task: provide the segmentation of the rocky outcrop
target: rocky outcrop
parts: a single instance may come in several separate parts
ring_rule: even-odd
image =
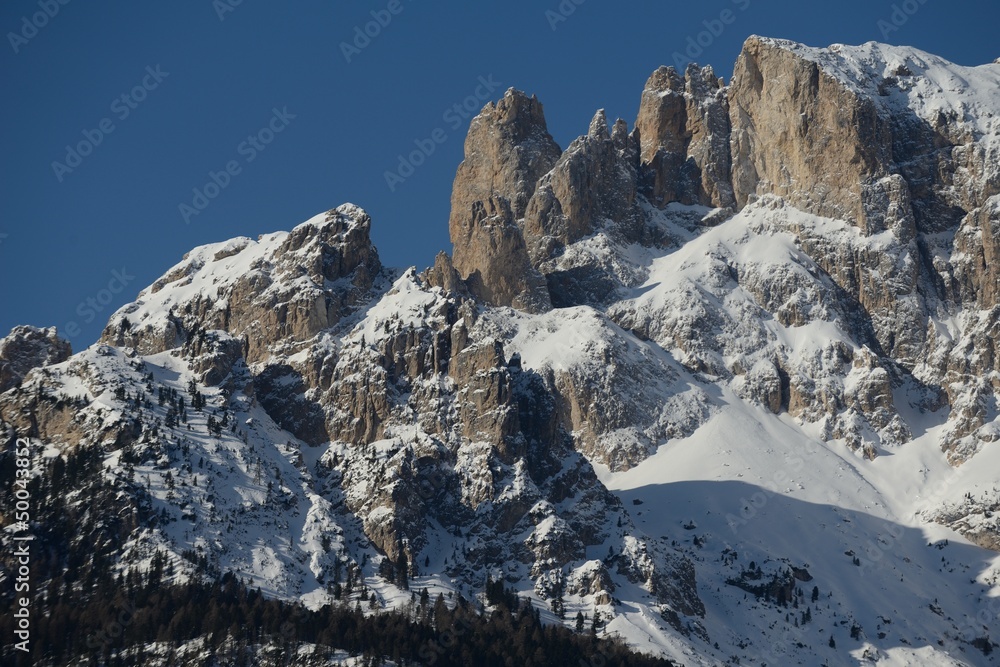
[[[625,122],[619,119],[610,133],[605,112],[599,109],[592,120],[587,134],[574,141],[551,170],[540,181],[525,213],[525,233],[533,260],[539,264],[554,257],[566,246],[596,231],[607,223],[611,233],[636,241],[643,225],[637,201],[638,144],[634,136],[629,135]]]
[[[971,318],[962,343],[938,337],[934,321],[968,307],[993,308],[997,287],[988,266],[995,241],[997,171],[988,165],[998,148],[989,138],[991,114],[970,121],[961,108],[984,104],[976,100],[935,106],[921,101],[943,83],[933,69],[941,63],[918,53],[901,56],[878,44],[817,50],[781,40],[752,37],[744,45],[728,88],[708,67],[689,66],[683,76],[671,68],[656,69],[645,86],[634,133],[619,120],[610,131],[603,111],[553,164],[554,143],[547,152],[552,169],[525,179],[509,177],[516,140],[497,150],[507,116],[528,117],[536,129],[544,123],[527,98],[512,91],[473,122],[453,201],[466,207],[477,196],[471,215],[451,217],[457,257],[477,257],[474,270],[456,267],[475,297],[532,312],[585,304],[608,309],[614,321],[683,352],[690,369],[732,379],[738,392],[774,411],[789,410],[805,421],[826,421],[825,433],[874,455],[880,446],[904,442],[909,436],[879,378],[889,377],[891,386],[913,381],[930,397],[944,395],[955,409],[950,448],[962,438],[986,436],[985,402],[965,393],[966,379],[995,369],[988,318]],[[680,220],[677,206],[709,205],[723,210],[684,228],[695,233],[760,200],[761,209],[791,213],[766,214],[768,233],[787,233],[815,266],[806,271],[730,260],[707,280],[721,285],[730,277],[784,328],[834,318],[876,361],[846,370],[854,352],[837,343],[825,347],[822,381],[779,354],[754,355],[774,344],[768,331],[744,320],[750,313],[724,312],[689,287],[684,300],[705,305],[671,324],[672,314],[654,323],[614,302],[646,277],[627,260],[629,246],[669,246],[685,234],[661,222]],[[612,427],[592,409],[565,423],[580,434],[599,433]],[[849,375],[871,374],[862,396],[843,389]],[[527,114],[500,113],[516,100],[530,108]],[[794,211],[843,222],[832,225],[794,215]],[[580,388],[562,379],[571,406]],[[945,235],[957,231],[952,247]]]
[[[6,338],[0,339],[0,393],[18,385],[32,369],[63,362],[71,356],[72,352],[70,343],[59,337],[55,327],[41,328],[30,326],[15,326]]]
[[[514,307],[527,312],[543,312],[551,307],[605,301],[613,294],[618,281],[607,279],[605,267],[593,258],[578,257],[568,263],[561,253],[568,246],[603,229],[621,243],[637,242],[645,233],[645,222],[638,199],[639,173],[639,148],[636,134],[629,134],[625,121],[617,120],[610,132],[604,111],[597,111],[587,134],[575,140],[562,155],[546,131],[540,103],[512,89],[496,106],[489,105],[472,122],[466,142],[466,159],[459,168],[453,189],[450,231],[454,249],[453,264],[459,275],[466,280],[470,293],[487,303]]]
[[[974,303],[977,308],[987,310],[1000,305],[1000,271],[994,270],[1000,260],[1000,196],[994,196],[982,205],[971,210],[963,220],[955,235],[954,246],[959,259],[954,268],[952,275],[956,292]]]
[[[142,424],[124,411],[109,409],[106,404],[94,404],[91,397],[124,385],[122,377],[106,377],[94,362],[93,357],[114,364],[127,358],[119,351],[103,345],[97,345],[84,352],[92,358],[85,361],[71,356],[58,366],[41,365],[26,373],[22,383],[15,386],[0,397],[0,420],[12,426],[16,433],[74,450],[79,447],[98,445],[113,450],[135,441],[143,432]],[[35,343],[53,343],[56,348],[54,359],[68,351],[69,343],[55,337],[55,328],[37,330],[30,335],[39,336]],[[74,377],[73,389],[69,391],[62,382],[67,376]],[[38,352],[38,345],[25,348]]]
[[[993,112],[969,115],[968,108],[988,109],[992,102],[981,95],[995,85],[984,81],[981,88],[970,85],[941,98],[951,64],[918,51],[902,55],[878,44],[820,50],[777,40],[750,38],[738,60],[729,94],[732,117],[733,182],[739,205],[760,194],[777,195],[801,210],[850,222],[861,235],[795,228],[803,248],[863,310],[877,338],[877,352],[919,375],[921,382],[942,387],[952,409],[950,427],[943,443],[954,462],[964,461],[983,443],[996,438],[979,378],[996,372],[993,317],[988,314],[997,304],[996,272],[987,268],[996,248],[998,171],[989,162],[1000,150]],[[943,334],[939,321],[957,316],[959,328]],[[895,439],[909,437],[897,423]],[[965,75],[974,81],[981,73],[968,69]],[[877,414],[862,410],[869,418],[884,422]],[[833,433],[853,439],[838,428]]]
[[[797,55],[776,41],[752,37],[746,43],[736,63],[729,95],[732,130],[731,148],[734,195],[739,206],[744,206],[750,197],[766,193],[780,196],[796,207],[818,215],[851,221],[862,229],[868,229],[868,216],[863,205],[868,186],[889,173],[892,152],[891,129],[872,100],[857,94],[813,62]]]
[[[643,192],[651,203],[661,207],[672,202],[728,208],[735,208],[735,202],[731,179],[729,104],[725,89],[711,67],[700,68],[692,62],[682,77],[673,67],[660,67],[649,78],[642,93],[636,127],[641,144]]]
[[[439,251],[435,258],[435,264],[426,270],[424,277],[430,286],[441,288],[445,292],[464,296],[470,296],[466,285],[455,268],[450,256],[443,251]]]
[[[605,305],[612,300],[621,286],[630,283],[630,276],[617,273],[615,255],[583,247],[590,240],[602,244],[601,238],[620,247],[641,241],[649,232],[639,198],[639,146],[635,133],[629,133],[625,122],[618,118],[610,132],[604,110],[599,110],[592,120],[588,133],[573,142],[550,172],[541,179],[528,207],[524,223],[524,232],[532,262],[545,277],[553,306],[565,307],[583,304]]]
[[[475,201],[484,202],[496,193],[509,200],[514,219],[522,218],[537,181],[551,169],[561,154],[561,150],[548,132],[542,105],[537,99],[512,88],[496,104],[490,103],[472,120],[465,142],[465,158],[458,168],[452,193],[452,206],[449,228],[453,238],[457,235],[456,226],[468,219]],[[456,252],[456,267],[465,274],[465,258]]]
[[[465,144],[465,158],[457,170],[452,193],[449,230],[454,249],[453,266],[464,279],[475,275],[470,287],[474,294],[494,305],[509,305],[528,310],[545,309],[548,299],[538,275],[526,262],[525,246],[519,225],[539,179],[553,167],[561,152],[547,130],[541,102],[511,88],[497,104],[490,103],[472,120]]]
[[[310,366],[332,367],[327,386],[317,400],[327,414],[327,431],[335,444],[325,458],[336,471],[348,508],[361,519],[366,537],[392,561],[419,562],[436,549],[427,526],[433,523],[467,539],[460,551],[450,554],[447,575],[472,582],[499,562],[519,564],[544,595],[556,595],[550,583],[583,565],[587,548],[611,539],[625,569],[641,584],[651,577],[666,582],[686,566],[683,557],[663,555],[661,562],[633,562],[641,554],[629,552],[612,529],[622,511],[616,499],[602,487],[588,461],[576,452],[549,384],[539,373],[522,368],[520,357],[479,323],[476,304],[433,284],[429,277],[447,280],[448,262],[442,258],[422,277],[410,272],[401,277],[369,314],[362,328],[345,339],[337,354]],[[692,571],[684,586],[660,589],[657,598],[677,609],[699,608]]]
[[[132,347],[146,355],[178,347],[200,330],[222,330],[243,341],[248,364],[267,359],[273,346],[304,341],[335,325],[368,297],[382,270],[378,255],[370,240],[371,217],[357,205],[345,204],[295,228],[291,233],[272,235],[255,243],[246,238],[195,249],[182,262],[140,294],[138,300],[116,313],[105,328],[100,341],[111,345]],[[194,281],[211,280],[214,290],[177,299],[172,296]]]
[[[456,270],[460,261],[467,271],[465,277],[469,292],[489,304],[513,307],[528,312],[543,312],[551,307],[550,297],[543,277],[531,263],[522,231],[516,222],[509,200],[499,195],[490,195],[486,201],[475,201],[472,206],[471,216],[463,228],[459,222],[455,225],[452,239],[455,246]]]

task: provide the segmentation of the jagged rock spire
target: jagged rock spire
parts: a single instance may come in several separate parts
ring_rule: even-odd
[[[661,206],[671,202],[733,208],[735,203],[730,182],[729,113],[725,91],[711,67],[700,68],[692,62],[683,77],[672,67],[659,67],[648,79],[642,94],[636,125],[640,138],[643,169],[643,192],[654,205]]]
[[[529,309],[546,308],[549,301],[543,278],[530,266],[519,224],[538,180],[551,169],[562,153],[548,132],[541,103],[534,97],[510,88],[499,102],[488,104],[471,123],[465,144],[465,158],[457,170],[453,188],[449,231],[454,248],[453,265],[463,278],[475,277],[471,285],[474,293],[495,305],[512,305]]]

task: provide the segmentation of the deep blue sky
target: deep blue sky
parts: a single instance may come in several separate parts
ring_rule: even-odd
[[[815,45],[875,40],[916,46],[966,65],[981,64],[1000,56],[1000,2],[909,0],[914,13],[884,40],[878,20],[891,20],[894,2],[862,0],[814,3],[788,0],[716,0],[693,2],[583,0],[553,31],[549,11],[558,11],[560,1],[488,0],[440,2],[398,0],[401,11],[348,63],[340,45],[392,2],[206,0],[178,3],[69,1],[37,32],[24,28],[23,19],[41,11],[38,0],[5,0],[0,7],[0,66],[4,93],[0,116],[2,179],[0,202],[0,337],[15,324],[57,325],[79,351],[96,339],[108,315],[199,244],[290,228],[314,214],[351,200],[373,214],[373,236],[386,265],[426,267],[438,249],[450,249],[447,230],[450,190],[468,122],[443,113],[477,91],[480,76],[501,83],[491,99],[511,85],[538,95],[544,104],[550,131],[562,147],[584,131],[597,107],[633,122],[643,82],[656,66],[668,63],[728,8],[731,21],[697,58],[728,78],[742,43],[750,33],[787,38]],[[446,139],[414,174],[390,192],[384,173],[439,127]],[[241,172],[187,225],[178,207],[234,159]],[[115,127],[71,172],[55,173],[52,162],[66,162],[66,146],[97,136],[103,119]],[[274,107],[296,116],[250,163],[251,146],[240,143],[271,123]],[[134,277],[106,306],[85,300],[100,297],[121,270]],[[145,82],[151,91],[140,90],[132,109],[117,98]],[[167,76],[158,82],[145,69],[158,67]],[[239,1],[220,21],[219,10]]]

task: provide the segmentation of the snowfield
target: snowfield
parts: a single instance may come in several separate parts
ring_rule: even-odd
[[[805,247],[804,238],[883,259],[869,281],[880,286],[919,262],[955,263],[954,234],[927,235],[922,258],[887,231],[867,236],[848,222],[812,215],[768,194],[739,210],[640,203],[662,243],[623,243],[608,225],[569,246],[555,261],[562,268],[601,266],[614,290],[611,300],[533,314],[461,300],[415,269],[327,280],[320,232],[357,233],[363,212],[352,204],[312,218],[294,230],[198,247],[112,317],[105,335],[143,333],[142,346],[94,344],[64,362],[32,371],[16,395],[75,407],[59,435],[40,442],[48,459],[89,439],[105,448],[103,477],[147,500],[151,523],[129,534],[115,566],[120,572],[163,568],[165,581],[181,582],[231,572],[269,597],[300,601],[310,608],[365,602],[366,613],[406,606],[418,591],[477,599],[486,577],[503,577],[550,622],[573,627],[578,612],[603,622],[598,633],[687,665],[785,665],[974,666],[1000,663],[990,643],[1000,637],[1000,553],[1000,502],[1000,414],[992,390],[999,378],[982,377],[985,399],[969,388],[947,409],[929,360],[909,366],[887,360],[852,300]],[[816,49],[769,39],[806,59],[891,114],[912,114],[934,126],[942,116],[960,120],[993,171],[976,178],[1000,181],[1000,63],[962,68],[915,49],[874,44]],[[236,296],[281,308],[334,321],[317,333],[304,325],[266,348],[252,334],[266,329],[262,321],[242,322],[242,337],[229,330]],[[969,348],[990,313],[933,306],[928,327],[944,342],[940,356]],[[498,444],[488,439],[514,420],[543,423],[551,412],[562,430],[532,443],[521,433]],[[947,451],[963,406],[984,404],[986,417]],[[392,577],[396,547],[413,569],[403,585]],[[184,317],[198,318],[198,349],[181,334]],[[374,544],[405,523],[407,538]],[[179,650],[195,657],[205,648],[196,639]],[[335,664],[361,664],[338,654]],[[1000,194],[987,201],[1000,212]]]

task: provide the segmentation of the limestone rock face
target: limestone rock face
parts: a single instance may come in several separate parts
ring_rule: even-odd
[[[515,221],[509,200],[499,195],[491,195],[484,201],[474,201],[470,217],[463,228],[459,222],[454,229],[455,259],[468,269],[473,261],[475,266],[465,277],[470,292],[487,303],[510,306],[529,312],[540,312],[552,307],[544,279],[531,263],[522,231]]]
[[[641,144],[641,159],[643,167],[643,192],[652,204],[662,207],[671,202],[729,208],[736,208],[731,179],[729,104],[725,89],[710,67],[700,68],[692,62],[682,78],[673,67],[660,67],[650,77],[643,91],[636,126]]]
[[[148,354],[169,351],[187,360],[199,380],[210,386],[219,386],[226,392],[252,392],[279,424],[310,444],[329,440],[325,413],[305,396],[312,382],[330,370],[312,367],[295,368],[274,356],[298,351],[318,335],[336,325],[372,296],[374,285],[385,277],[377,252],[370,240],[371,217],[356,205],[345,204],[296,227],[291,232],[263,236],[256,242],[243,238],[192,250],[183,261],[139,295],[138,300],[113,315],[102,335],[102,342]],[[190,290],[191,285],[211,285],[206,289]],[[256,368],[246,378],[248,365]]]
[[[457,272],[477,299],[534,313],[586,304],[606,309],[615,322],[670,349],[684,349],[683,361],[691,369],[737,379],[738,390],[774,411],[788,410],[808,421],[830,419],[828,434],[862,445],[853,435],[861,423],[894,444],[908,437],[893,413],[853,415],[856,399],[839,388],[839,367],[852,357],[840,344],[821,345],[818,362],[831,378],[818,381],[811,368],[773,352],[774,338],[758,318],[773,317],[784,327],[800,327],[829,318],[840,320],[857,342],[911,369],[923,361],[932,278],[925,273],[925,253],[918,241],[917,205],[908,181],[892,161],[895,121],[870,97],[787,44],[754,38],[747,42],[732,87],[724,87],[710,68],[689,67],[683,78],[668,67],[655,71],[644,90],[635,133],[619,120],[610,131],[603,111],[596,114],[589,127],[536,182],[507,177],[510,151],[495,149],[510,110],[528,99],[512,91],[473,122],[452,200],[464,206],[476,197],[467,216],[454,206],[451,227]],[[789,209],[848,221],[861,235],[831,234],[790,214],[752,214],[763,222],[752,233],[792,234],[808,259],[806,271],[724,255],[706,274],[699,290],[683,289],[668,301],[675,310],[658,317],[614,301],[646,280],[648,269],[633,263],[631,246],[668,247],[726,218],[722,212],[679,224],[680,206],[746,207],[751,198],[768,197],[760,211]],[[632,412],[609,397],[598,410],[584,380],[562,371],[547,380],[561,398],[565,426],[579,434],[591,454],[601,457],[601,434],[616,432]],[[718,309],[732,279],[760,310]],[[607,459],[614,465],[630,465],[650,447],[645,434]],[[889,233],[888,242],[870,243],[863,239]],[[705,304],[699,312],[684,311],[684,303]],[[833,284],[817,275],[817,270],[831,275]],[[707,289],[715,295],[706,301],[699,293]],[[444,281],[447,267],[434,268]],[[678,433],[672,427],[651,432]]]
[[[919,375],[920,382],[942,387],[952,408],[951,427],[943,445],[955,461],[964,461],[979,443],[995,439],[979,378],[995,372],[990,311],[996,304],[996,271],[987,268],[996,248],[998,124],[988,92],[996,85],[978,78],[990,76],[988,67],[967,70],[968,80],[944,73],[953,66],[929,54],[898,52],[879,44],[819,50],[777,40],[750,38],[740,56],[729,93],[732,123],[733,182],[739,204],[759,195],[778,196],[801,210],[849,222],[859,229],[859,235],[836,235],[800,227],[794,229],[804,250],[865,310],[877,340],[877,351]],[[958,316],[959,330],[941,336],[940,320]]]
[[[7,337],[0,339],[0,393],[18,385],[31,369],[64,362],[72,353],[70,342],[59,337],[54,327],[42,328],[21,325],[14,327]]]
[[[892,152],[892,135],[888,122],[880,116],[873,101],[858,95],[814,63],[791,52],[772,40],[749,38],[737,60],[729,93],[732,134],[732,173],[734,193],[738,205],[743,207],[751,196],[767,193],[781,196],[794,206],[818,215],[848,220],[865,229],[868,219],[862,203],[865,198],[865,188],[888,173]]]
[[[996,270],[1000,257],[1000,197],[994,196],[983,205],[970,211],[959,226],[955,238],[955,249],[962,261],[958,262],[954,269],[953,278],[954,289],[964,298],[974,302],[979,309],[988,310],[1000,304],[1000,271]]]
[[[536,263],[544,262],[557,254],[566,246],[594,232],[608,221],[611,229],[625,237],[637,239],[641,225],[641,216],[636,198],[637,188],[638,146],[634,137],[629,135],[625,122],[619,119],[610,133],[605,112],[599,109],[592,120],[587,134],[574,141],[551,170],[541,180],[527,208],[524,228],[532,257]]]
[[[308,340],[323,330],[335,325],[366,297],[383,269],[369,236],[371,219],[363,209],[347,203],[296,227],[291,233],[264,236],[256,244],[248,239],[234,239],[221,247],[207,246],[193,250],[182,262],[140,294],[137,301],[114,315],[102,334],[102,343],[133,347],[146,355],[170,349],[184,343],[200,330],[223,330],[244,342],[246,360],[251,363],[267,358],[272,346]],[[213,281],[213,292],[184,297],[182,307],[160,306],[178,301],[171,297],[193,281],[206,278]]]
[[[426,271],[425,277],[430,285],[441,288],[444,292],[461,294],[468,297],[467,287],[458,273],[454,266],[450,256],[443,251],[439,251],[435,258],[435,264]]]
[[[588,260],[565,265],[561,258],[563,248],[605,227],[620,242],[635,242],[644,234],[645,222],[638,200],[639,170],[639,146],[635,134],[630,134],[624,121],[618,120],[610,131],[604,111],[597,112],[586,135],[579,138],[562,154],[547,132],[539,102],[511,89],[497,105],[489,105],[472,122],[466,142],[466,159],[459,168],[453,189],[450,231],[454,249],[453,264],[473,295],[490,304],[510,306],[528,312],[542,312],[552,307],[605,299],[615,288],[603,275],[603,268]]]
[[[613,256],[596,248],[585,247],[590,240],[601,244],[603,238],[619,246],[637,242],[647,235],[648,229],[639,198],[639,145],[635,133],[629,133],[625,122],[618,118],[610,132],[604,110],[595,113],[587,134],[573,142],[550,172],[540,179],[536,190],[528,205],[524,223],[525,238],[532,262],[545,277],[553,306],[564,307],[585,304],[605,304],[612,300],[621,284],[630,283],[631,276],[619,275],[615,269],[623,266]]]
[[[548,299],[538,275],[526,265],[525,245],[519,224],[539,179],[553,167],[562,151],[548,133],[541,102],[511,88],[497,104],[490,103],[472,120],[465,144],[465,158],[458,168],[453,186],[449,230],[454,249],[453,263],[460,276],[466,278],[478,273],[481,278],[473,280],[471,290],[489,303],[532,309],[546,308]]]
[[[548,132],[542,105],[537,99],[512,88],[495,104],[490,102],[471,122],[465,143],[465,158],[458,168],[452,193],[452,211],[448,226],[455,237],[455,226],[468,218],[476,201],[486,201],[495,193],[509,200],[514,219],[522,218],[538,179],[550,170],[561,154],[561,150]],[[456,257],[456,266],[464,273],[464,263]]]

